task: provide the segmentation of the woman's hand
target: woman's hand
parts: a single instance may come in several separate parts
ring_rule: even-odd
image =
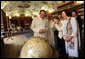
[[[67,40],[67,42],[73,38],[73,36],[71,36],[66,39],[65,40],[66,42]]]

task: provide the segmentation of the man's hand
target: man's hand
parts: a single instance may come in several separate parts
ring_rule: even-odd
[[[41,34],[46,32],[46,29],[40,29],[39,33],[41,33]]]

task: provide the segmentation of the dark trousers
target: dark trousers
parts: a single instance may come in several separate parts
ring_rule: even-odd
[[[59,42],[57,42],[58,44],[59,55],[64,56],[66,56],[65,44],[65,42],[63,38],[61,40],[59,37],[57,41]]]

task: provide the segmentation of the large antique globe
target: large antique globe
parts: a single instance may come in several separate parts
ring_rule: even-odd
[[[31,37],[33,38],[29,38],[29,39],[24,45],[21,50],[20,57],[21,58],[48,58],[52,57],[52,53],[53,53],[51,46],[49,44],[45,39],[37,37]]]

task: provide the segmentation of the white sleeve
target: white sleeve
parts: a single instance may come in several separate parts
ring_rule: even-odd
[[[71,19],[72,28],[72,32],[71,36],[72,36],[76,37],[77,35],[77,22],[75,18],[73,16]]]
[[[39,33],[39,30],[41,29],[37,28],[36,27],[36,19],[33,19],[31,26],[31,28],[33,31],[34,32]]]
[[[66,26],[67,22],[65,21],[64,20],[62,28],[63,32],[62,30],[63,34],[64,35],[66,35],[62,37],[65,39],[67,38],[67,32],[66,34],[67,30],[66,32]]]
[[[55,28],[59,31],[62,31],[61,27],[59,25],[55,24]]]

